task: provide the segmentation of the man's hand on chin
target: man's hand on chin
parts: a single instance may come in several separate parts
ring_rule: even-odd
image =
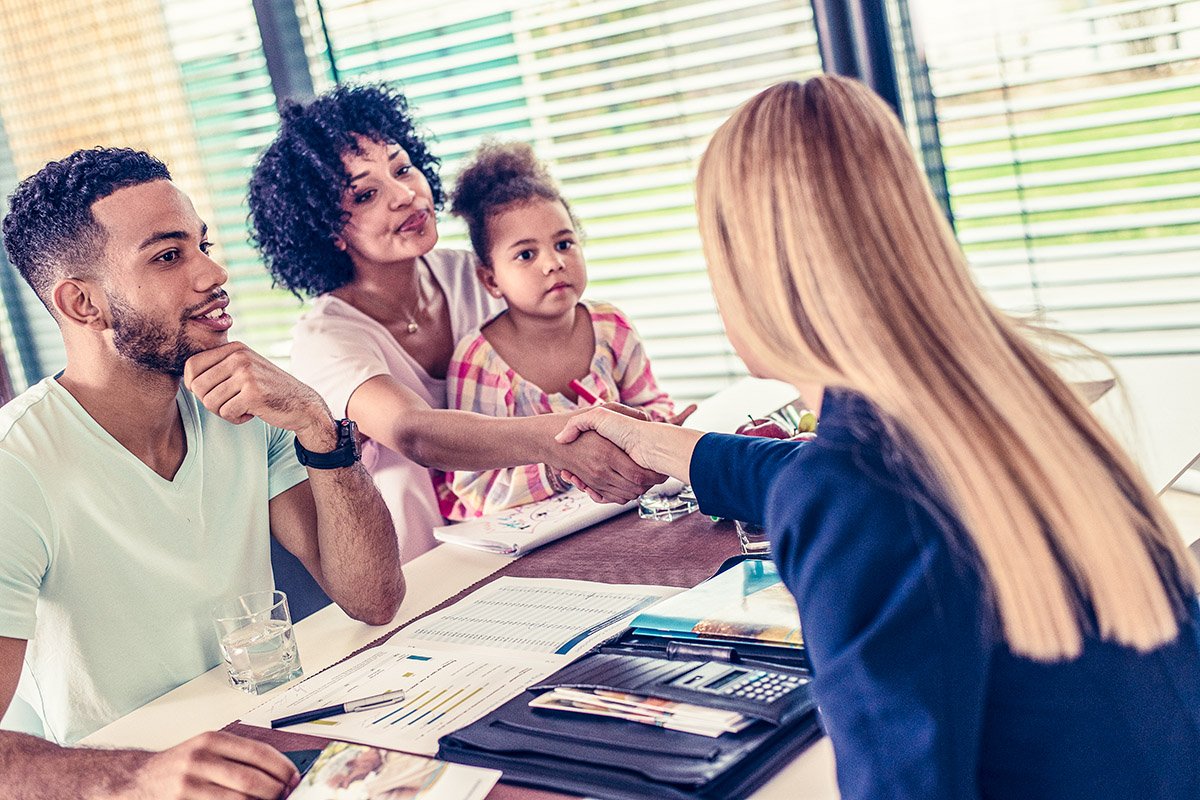
[[[241,424],[257,416],[274,427],[294,431],[305,446],[317,451],[331,450],[336,444],[336,435],[328,407],[315,391],[240,342],[232,342],[194,355],[185,363],[184,384],[203,404],[208,410],[235,424]]]

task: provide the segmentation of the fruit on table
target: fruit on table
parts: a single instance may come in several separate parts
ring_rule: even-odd
[[[773,420],[751,418],[748,422],[743,424],[736,429],[736,434],[778,439],[789,439],[792,434],[779,424]]]

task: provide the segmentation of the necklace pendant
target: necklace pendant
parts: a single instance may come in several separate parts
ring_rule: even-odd
[[[414,334],[418,331],[419,327],[416,322],[410,321],[407,326],[407,332],[410,334]]]

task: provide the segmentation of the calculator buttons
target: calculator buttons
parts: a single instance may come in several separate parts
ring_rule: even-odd
[[[760,671],[753,671],[724,687],[720,691],[723,695],[771,703],[809,681],[808,678]]]

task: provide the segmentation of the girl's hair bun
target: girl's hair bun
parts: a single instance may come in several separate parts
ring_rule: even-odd
[[[504,207],[538,199],[562,202],[578,229],[578,223],[544,163],[538,159],[530,145],[523,142],[501,142],[490,140],[480,145],[458,176],[451,197],[451,213],[463,219],[467,224],[473,248],[482,262],[491,266],[486,222],[489,217]]]

